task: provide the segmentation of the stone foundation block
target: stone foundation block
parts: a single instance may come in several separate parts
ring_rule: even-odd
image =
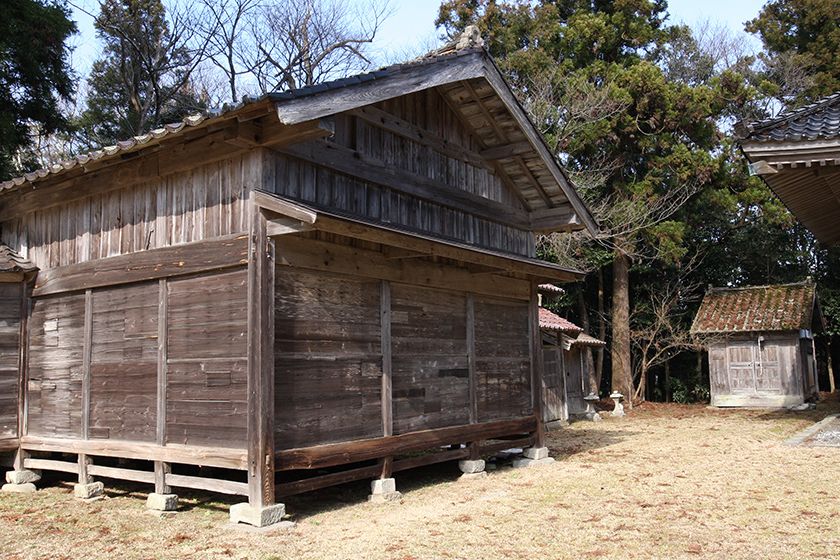
[[[531,447],[524,449],[523,454],[524,457],[529,459],[538,460],[547,458],[549,455],[548,448],[544,447]]]
[[[280,523],[285,515],[285,504],[276,504],[260,508],[254,507],[247,503],[239,503],[231,506],[230,511],[230,519],[232,523],[237,524],[242,523],[256,527],[265,527]]]
[[[37,489],[35,485],[31,483],[26,483],[22,484],[6,484],[1,487],[0,490],[5,493],[33,493],[37,491]]]
[[[39,471],[29,470],[18,470],[6,472],[5,478],[7,483],[15,485],[19,485],[38,482],[41,478],[41,474]]]
[[[458,464],[459,468],[463,474],[472,474],[482,472],[485,470],[485,461],[481,459],[476,460],[460,460]]]
[[[147,499],[146,505],[147,509],[155,511],[173,511],[177,510],[178,504],[178,496],[174,494],[166,494],[150,493]]]
[[[486,471],[479,471],[481,472],[469,473],[465,473],[460,476],[458,480],[461,482],[468,482],[485,478],[489,475]]]
[[[395,478],[387,478],[385,479],[378,479],[371,481],[371,493],[368,498],[368,501],[374,503],[382,503],[398,501],[400,500],[402,496],[400,492],[396,491]]]
[[[526,468],[542,466],[548,465],[554,463],[555,461],[553,458],[548,457],[541,459],[535,459],[523,458],[514,460],[512,464],[513,468]]]
[[[101,496],[104,492],[104,484],[101,482],[95,482],[87,484],[78,484],[74,485],[74,497],[81,499],[92,499]]]

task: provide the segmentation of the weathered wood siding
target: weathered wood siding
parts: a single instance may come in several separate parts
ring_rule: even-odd
[[[108,439],[138,441],[154,441],[156,432],[156,391],[158,343],[158,285],[146,282],[142,284],[97,290],[92,293],[92,340],[90,367],[90,417],[89,438],[94,439]]]
[[[333,237],[333,243],[317,239],[278,239],[275,278],[275,380],[276,442],[279,450],[383,436],[386,418],[392,418],[394,435],[430,429],[462,426],[471,423],[469,319],[468,306],[469,283],[458,282],[461,273],[456,265],[436,265],[434,276],[436,287],[420,286],[427,276],[408,277],[398,272],[407,264],[400,259],[388,261],[369,243],[359,243],[367,248],[349,250],[348,241]],[[532,416],[528,301],[523,299],[491,297],[474,294],[474,370],[479,423]],[[382,407],[383,331],[388,332],[391,378],[390,414]],[[386,282],[391,304],[383,308],[382,283]],[[334,269],[347,272],[340,274],[323,269]]]
[[[0,438],[17,435],[18,405],[19,375],[21,300],[22,296],[22,283],[0,283]]]
[[[503,183],[490,164],[477,155],[480,147],[434,89],[394,99],[337,118],[335,136],[332,140],[314,142],[283,153],[274,153],[267,163],[274,177],[273,192],[308,204],[442,238],[521,255],[533,256],[534,240],[530,232],[510,225],[501,214],[494,220],[478,216],[463,208],[457,209],[437,201],[412,195],[390,188],[388,184],[404,182],[435,185],[519,210],[524,208],[513,190]]]
[[[469,423],[469,379],[466,319],[466,297],[463,293],[394,284],[392,288],[392,337],[394,434],[464,424]]]
[[[166,442],[171,443],[233,447],[244,447],[247,436],[247,272],[242,269],[173,280],[168,282],[166,432]]]
[[[248,230],[247,198],[249,190],[259,185],[261,180],[261,155],[258,150],[225,160],[197,167],[193,170],[169,175],[146,183],[93,195],[29,213],[17,219],[0,224],[0,239],[43,270],[113,256],[207,239]],[[84,181],[80,180],[78,188],[82,188]]]
[[[162,303],[159,280],[90,290],[90,318],[86,317],[85,292],[35,298],[29,325],[29,435],[83,438],[85,353],[89,351],[88,439],[155,443],[158,439],[158,360],[165,359],[165,397],[164,442],[188,445],[243,448],[246,440],[247,290],[245,268],[167,279]],[[164,352],[160,349],[160,308],[166,309]],[[86,337],[85,326],[89,324],[90,334]]]
[[[380,290],[378,281],[284,267],[278,267],[275,274],[275,389],[276,409],[275,424],[277,445],[283,449],[373,437],[382,435],[380,381],[382,373],[382,359],[380,321]]]
[[[63,295],[35,299],[28,325],[29,335],[28,379],[28,434],[62,437],[81,437],[81,427],[85,309],[85,293]]]
[[[529,303],[481,297],[476,297],[475,302],[475,323],[478,417],[481,422],[528,415],[532,411],[530,370],[531,356],[531,346],[529,336]]]
[[[731,336],[712,344],[709,349],[710,387],[712,406],[785,406],[804,402],[802,369],[797,331],[789,334],[765,334],[760,345],[757,340],[760,333],[752,333],[746,336]]]

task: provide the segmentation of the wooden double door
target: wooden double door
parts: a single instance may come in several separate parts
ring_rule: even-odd
[[[742,342],[730,342],[727,347],[728,379],[731,392],[743,394],[766,393],[783,393],[783,358],[786,348],[774,341],[744,341]]]

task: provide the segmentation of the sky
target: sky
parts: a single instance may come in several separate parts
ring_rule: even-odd
[[[424,47],[437,39],[438,33],[433,25],[441,0],[391,0],[392,15],[385,21],[374,44],[380,64],[398,60],[403,53],[418,55],[418,46]],[[734,32],[743,33],[743,23],[756,16],[765,0],[670,0],[668,4],[672,22],[693,25],[704,21],[727,26]],[[80,75],[86,75],[99,50],[92,23],[92,18],[83,11],[97,13],[97,0],[71,0],[71,6],[75,5],[72,14],[79,28],[79,34],[72,40],[75,47],[72,63]]]

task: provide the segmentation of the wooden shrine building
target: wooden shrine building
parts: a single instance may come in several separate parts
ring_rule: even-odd
[[[815,285],[809,281],[797,284],[736,288],[714,288],[706,293],[691,328],[691,333],[707,338],[709,358],[711,405],[718,406],[782,407],[801,404],[817,394],[816,364],[813,333],[822,328],[822,318],[817,304]]]
[[[448,460],[474,461],[498,449],[520,446],[533,461],[544,456],[541,406],[542,360],[536,287],[542,281],[570,282],[582,275],[535,258],[535,233],[595,229],[596,224],[485,50],[471,47],[300,90],[266,95],[210,117],[196,117],[0,185],[0,314],[4,336],[0,351],[0,447],[15,456],[8,483],[28,484],[38,469],[78,473],[80,497],[101,491],[99,479],[131,480],[155,485],[156,507],[172,507],[172,488],[194,488],[248,497],[231,509],[233,519],[263,526],[280,519],[283,497],[356,479],[374,479],[373,492],[393,490],[392,472]]]

